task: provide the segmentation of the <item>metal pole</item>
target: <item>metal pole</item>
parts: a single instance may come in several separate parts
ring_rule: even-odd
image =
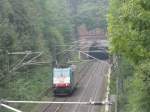
[[[111,105],[111,103],[110,102],[102,101],[95,101],[81,102],[61,102],[47,101],[13,101],[3,100],[4,103],[19,103],[26,104],[24,103],[33,104],[76,104],[89,105],[103,105],[108,104],[106,105]]]
[[[115,108],[115,112],[117,112],[118,108],[118,76],[117,75],[116,84],[116,93],[117,95],[116,95]]]
[[[116,86],[116,95],[117,93],[116,97],[115,110],[115,112],[119,111],[118,110],[118,102],[119,88],[119,77],[117,73]],[[118,65],[119,63],[118,64],[119,60],[119,58],[120,57],[116,56],[116,60],[114,61],[116,61],[115,65],[116,63],[116,68],[118,71],[119,74],[120,72],[120,70]]]
[[[106,97],[105,101],[108,102],[109,102],[110,88],[110,78],[111,70],[111,66],[110,66],[108,71],[107,78],[107,88]],[[105,112],[109,112],[109,105],[105,105]]]
[[[78,55],[78,59],[80,60],[81,55],[79,50]]]

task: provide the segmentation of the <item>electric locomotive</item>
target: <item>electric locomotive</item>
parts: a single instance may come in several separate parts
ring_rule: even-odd
[[[55,96],[58,96],[71,95],[76,87],[75,88],[74,75],[74,71],[72,67],[56,67],[58,68],[54,68],[53,71],[53,92]]]

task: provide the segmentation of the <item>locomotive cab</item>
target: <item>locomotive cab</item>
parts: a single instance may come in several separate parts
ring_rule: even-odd
[[[68,95],[72,94],[72,93],[74,89],[74,75],[73,71],[71,67],[67,67],[69,68],[54,68],[53,71],[53,91],[54,95],[61,96]]]

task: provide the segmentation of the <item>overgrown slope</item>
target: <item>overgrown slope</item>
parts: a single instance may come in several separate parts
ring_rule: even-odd
[[[109,33],[109,37],[111,42],[111,51],[117,55],[119,60],[118,62],[121,67],[117,68],[119,69],[118,77],[117,75],[116,77],[123,81],[122,85],[117,85],[121,88],[117,88],[117,90],[122,92],[116,93],[120,96],[118,100],[121,105],[118,106],[118,111],[121,112],[149,112],[150,108],[150,70],[150,65],[149,67],[150,61],[150,4],[149,0],[127,0],[123,1],[117,0],[110,0],[109,21],[109,25],[108,29]],[[131,66],[133,66],[129,68],[132,69],[133,73],[129,72],[131,70],[124,68]],[[120,63],[126,63],[125,67]],[[127,72],[125,77],[124,72]]]
[[[17,70],[9,71],[22,59],[24,55],[8,55],[8,52],[25,52],[23,51],[43,52],[43,53],[39,61],[42,61],[51,63],[54,58],[54,53],[55,45],[58,44],[64,45],[68,43],[72,40],[71,36],[72,30],[72,24],[67,2],[65,1],[60,2],[59,0],[19,0],[1,0],[0,3],[0,99],[23,100],[38,100],[43,94],[51,85],[51,64],[47,65],[37,66],[36,65],[24,66]],[[65,47],[60,47],[56,49],[61,52]],[[63,60],[63,57],[60,58]],[[8,69],[8,65],[10,65],[9,67]]]

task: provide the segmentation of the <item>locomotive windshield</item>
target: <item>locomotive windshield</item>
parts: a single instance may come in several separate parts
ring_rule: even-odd
[[[55,68],[54,71],[54,77],[69,77],[70,75],[70,68],[67,68],[63,69],[65,68],[60,69],[59,67],[59,69]]]
[[[71,68],[54,68],[53,73],[53,84],[67,83],[70,83],[70,80]]]

